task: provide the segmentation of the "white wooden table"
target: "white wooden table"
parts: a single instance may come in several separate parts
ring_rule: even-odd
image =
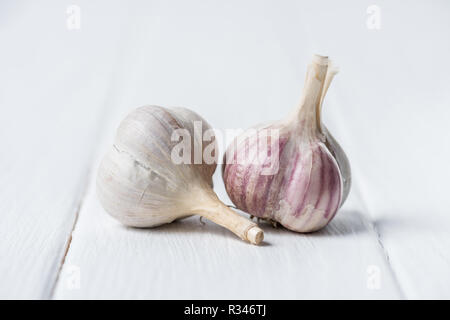
[[[99,1],[78,0],[70,1],[0,2],[0,298],[87,299],[104,298],[256,298],[282,299],[305,298],[359,298],[363,299],[450,298],[450,127],[450,4],[445,1],[426,2],[374,1],[313,1]],[[298,102],[307,64],[313,52],[331,56],[341,69],[330,89],[324,107],[325,122],[346,151],[352,164],[354,182],[350,197],[331,224],[321,232],[304,236],[263,224],[267,239],[262,247],[251,246],[220,227],[194,217],[155,229],[134,229],[121,226],[106,214],[96,199],[94,184],[99,159],[111,144],[117,124],[132,108],[147,104],[188,107],[203,115],[216,129],[241,128],[284,116]],[[218,169],[214,184],[221,199],[229,204]],[[374,22],[366,11],[371,3],[380,14],[379,30]],[[79,7],[81,18],[79,28],[75,18]]]

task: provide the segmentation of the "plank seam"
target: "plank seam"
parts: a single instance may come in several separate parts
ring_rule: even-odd
[[[78,203],[76,207],[74,221],[70,232],[67,240],[65,246],[64,254],[60,262],[58,270],[53,284],[50,291],[49,299],[53,300],[57,285],[60,279],[61,275],[67,256],[69,252],[73,237],[73,234],[77,224],[80,213],[87,195],[87,191],[89,187],[90,175],[91,170],[88,170],[81,185],[80,192],[81,195],[79,199]]]
[[[363,209],[366,214],[363,215],[366,219],[376,236],[378,244],[385,259],[388,269],[392,276],[393,283],[398,292],[400,299],[404,300],[406,296],[395,271],[391,263],[389,253],[385,246],[384,246],[382,237],[373,220],[373,215],[370,210],[364,190],[364,184],[362,180],[364,176],[356,164],[351,162],[352,176],[360,179],[352,179],[352,192],[357,192],[359,198]],[[343,140],[353,142],[350,132],[348,132],[346,126],[342,125],[344,123],[343,118],[340,113],[335,111],[333,114],[333,118],[335,119],[336,131],[342,136]],[[339,101],[338,96],[333,93],[333,91],[330,91],[329,96],[330,100]],[[338,106],[339,102],[337,102]]]
[[[401,300],[405,300],[406,298],[404,291],[401,285],[397,275],[391,263],[389,253],[385,246],[384,246],[381,234],[372,219],[373,215],[372,215],[365,197],[364,194],[363,188],[361,187],[362,183],[358,181],[358,188],[357,188],[360,200],[364,210],[370,216],[366,219],[369,221],[371,227],[377,238],[377,241],[384,256],[389,272],[391,273],[394,285],[397,289]]]
[[[98,125],[96,132],[96,143],[92,143],[92,148],[89,159],[87,162],[87,172],[85,176],[85,179],[82,184],[81,194],[76,211],[74,222],[68,239],[66,243],[66,246],[63,258],[61,260],[60,264],[50,295],[50,299],[55,299],[56,290],[66,259],[70,252],[70,247],[73,240],[73,235],[85,200],[91,183],[92,173],[94,170],[95,161],[99,155],[99,153],[96,148],[102,140],[102,138],[105,134],[106,124],[109,122],[105,120],[108,114],[108,107],[113,99],[113,95],[117,80],[114,67],[112,67],[111,72],[112,72],[109,86],[105,93],[105,99],[103,105],[103,107],[99,113]],[[113,65],[117,65],[118,57],[116,57],[116,63]]]

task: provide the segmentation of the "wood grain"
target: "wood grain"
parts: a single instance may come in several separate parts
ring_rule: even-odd
[[[99,298],[126,299],[278,299],[315,298],[399,298],[398,292],[372,226],[364,217],[357,199],[353,197],[335,220],[323,231],[309,235],[301,235],[282,229],[274,229],[271,225],[262,224],[267,240],[260,246],[251,245],[237,238],[230,232],[208,221],[202,224],[197,216],[154,229],[133,229],[122,226],[105,213],[96,199],[92,181],[86,200],[81,212],[67,259],[55,295],[59,299]],[[370,269],[374,266],[379,269],[382,284],[379,289],[368,285]],[[75,290],[71,285],[74,265],[79,271],[81,285]]]
[[[87,298],[299,298],[401,298],[400,293],[381,245],[359,197],[357,187],[343,210],[328,228],[318,234],[302,235],[264,225],[267,241],[263,247],[252,246],[235,238],[230,232],[208,222],[204,226],[195,217],[155,229],[135,229],[123,227],[109,217],[100,206],[94,192],[94,176],[89,188],[55,294],[56,299]],[[201,28],[207,15],[189,24],[191,19],[161,6],[153,16],[143,18],[136,12],[134,23],[138,26],[127,37],[126,47],[140,50],[124,50],[119,64],[127,67],[117,71],[116,85],[111,100],[107,125],[99,149],[97,162],[112,142],[114,131],[122,117],[133,107],[165,100],[166,105],[184,105],[202,114],[216,128],[244,128],[264,119],[258,118],[254,108],[258,106],[265,110],[264,117],[275,119],[283,112],[287,113],[297,102],[304,77],[291,74],[291,70],[298,70],[303,75],[306,67],[301,61],[309,61],[309,56],[303,53],[295,63],[266,70],[267,74],[262,78],[259,72],[252,72],[257,65],[249,60],[223,60],[227,68],[221,68],[217,61],[223,48],[244,43],[245,34],[224,44],[218,39],[209,44],[208,55],[204,46],[177,53],[171,51],[180,43],[202,43],[200,39],[209,38],[221,30]],[[271,58],[273,42],[267,40],[247,49],[261,60],[281,61]],[[280,94],[277,87],[273,88],[273,77],[281,78],[293,90],[287,97]],[[228,201],[220,176],[216,173],[215,182],[216,190],[221,198]],[[379,287],[370,285],[370,274],[374,268],[379,274],[381,283]],[[245,70],[251,74],[227,83],[236,70]],[[254,88],[276,96],[281,102],[276,104],[265,96],[254,92]],[[246,24],[244,15],[235,21],[238,25],[230,28],[255,28]],[[73,269],[78,270],[80,288],[73,289]],[[182,32],[169,26],[176,21],[180,25],[188,25]],[[212,80],[211,66],[219,76]],[[197,82],[189,81],[187,75],[194,75]],[[166,53],[170,51],[174,59],[167,60]],[[264,21],[258,21],[258,27],[264,28]],[[229,103],[237,95],[241,100]],[[242,113],[247,117],[236,117]],[[334,132],[338,139],[340,132]]]
[[[98,133],[100,116],[104,110],[115,54],[109,54],[117,43],[117,28],[113,27],[111,35],[105,25],[113,23],[114,17],[100,18],[99,25],[89,30],[68,31],[65,24],[66,14],[64,5],[30,4],[26,6],[12,6],[1,14],[8,13],[10,18],[2,21],[8,27],[0,29],[1,48],[0,53],[0,101],[2,112],[0,119],[0,142],[1,146],[0,167],[1,176],[0,187],[0,298],[50,298],[81,201],[87,187],[89,170]],[[85,20],[96,11],[96,17],[102,8],[86,4]]]
[[[83,12],[81,30],[67,31],[65,5],[53,2],[23,6],[3,0],[0,12],[0,104],[2,112],[0,119],[0,298],[53,298],[57,299],[106,298],[202,298],[231,299],[356,298],[371,299],[450,298],[450,224],[448,182],[450,95],[449,53],[450,44],[442,40],[443,30],[450,29],[449,4],[410,2],[406,16],[404,6],[394,2],[379,2],[382,17],[380,30],[369,30],[366,25],[366,4],[351,0],[346,7],[334,2],[272,1],[225,2],[103,1],[77,1]],[[328,92],[323,108],[324,122],[349,156],[355,180],[347,202],[329,226],[319,233],[300,235],[262,223],[267,239],[262,247],[251,246],[217,225],[194,217],[155,229],[124,228],[106,214],[95,196],[94,179],[99,159],[110,146],[118,123],[133,108],[147,104],[189,107],[203,116],[217,130],[243,128],[285,116],[298,102],[308,61],[313,53],[329,55],[341,69]],[[214,185],[220,198],[230,204],[217,171]]]

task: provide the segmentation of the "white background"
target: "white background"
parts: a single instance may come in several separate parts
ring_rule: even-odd
[[[152,1],[2,1],[0,7],[0,298],[8,298],[324,298],[450,298],[450,198],[449,193],[450,165],[450,3],[446,1]],[[220,227],[208,222],[205,226],[195,217],[156,229],[138,230],[121,226],[104,212],[95,196],[94,179],[99,160],[111,144],[116,126],[130,110],[141,105],[184,106],[197,111],[217,129],[243,128],[285,116],[298,103],[307,65],[313,53],[331,56],[341,70],[330,87],[324,106],[324,121],[347,153],[352,166],[354,182],[349,199],[329,226],[319,233],[304,236],[263,224],[267,239],[262,247],[251,246]],[[80,30],[68,28],[68,6],[77,5],[81,10]],[[380,9],[380,29],[369,29],[367,9],[372,4]],[[216,191],[224,202],[229,204],[218,169],[215,178]]]

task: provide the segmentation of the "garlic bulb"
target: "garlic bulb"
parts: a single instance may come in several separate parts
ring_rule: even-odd
[[[321,121],[321,110],[324,97],[333,77],[337,72],[327,57],[315,55],[308,69],[300,104],[287,118],[269,124],[257,126],[237,137],[227,150],[222,171],[227,192],[236,207],[254,216],[278,222],[288,229],[299,232],[311,232],[320,229],[329,223],[345,200],[350,190],[351,180],[350,166],[345,153]]]
[[[97,193],[101,203],[108,213],[125,225],[136,227],[153,227],[171,222],[177,219],[197,214],[209,219],[233,232],[242,239],[258,245],[263,239],[263,232],[256,224],[234,212],[219,200],[212,188],[212,176],[216,168],[216,142],[209,124],[197,114],[187,109],[181,108],[168,109],[156,106],[145,106],[132,111],[121,123],[117,132],[114,144],[102,161],[98,171],[97,182]],[[206,146],[203,142],[203,132],[210,132],[210,143]],[[180,148],[179,138],[187,144],[187,148]],[[206,162],[203,155],[209,152],[210,159]]]

